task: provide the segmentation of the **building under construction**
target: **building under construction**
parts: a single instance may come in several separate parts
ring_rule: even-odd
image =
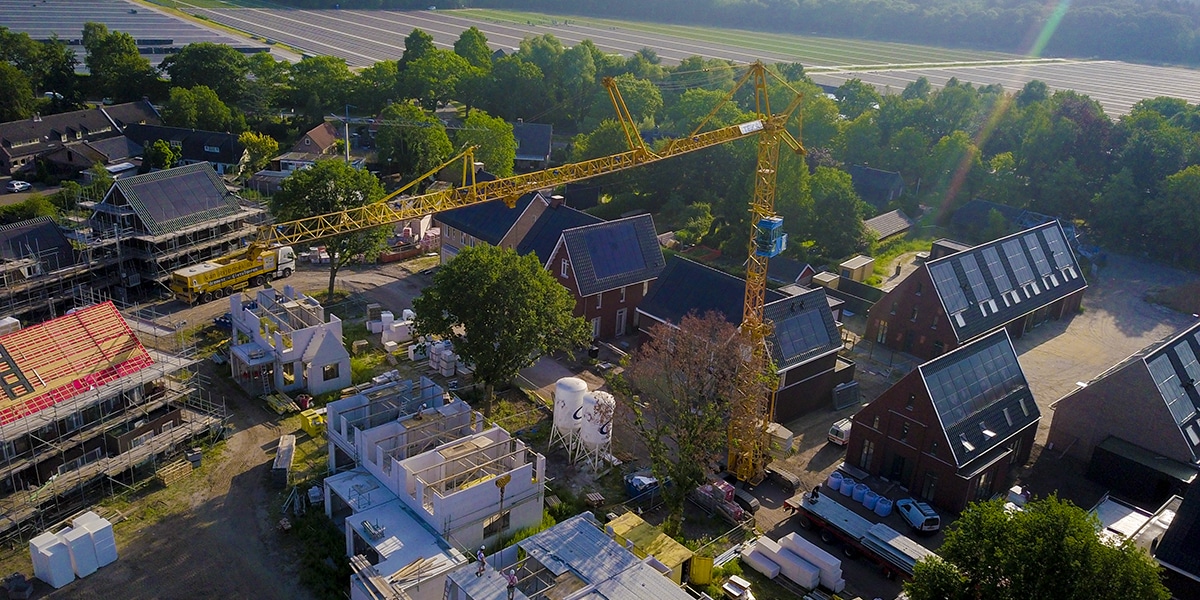
[[[220,436],[224,429],[225,410],[222,404],[208,399],[195,368],[199,361],[186,352],[169,352],[158,348],[179,347],[177,332],[135,323],[146,338],[165,338],[166,343],[144,344],[111,301],[83,308],[49,321],[0,336],[0,535],[18,535],[28,529],[42,529],[64,516],[146,476],[200,438]]]
[[[64,230],[49,217],[41,217],[0,227],[0,314],[22,318],[35,314],[60,315],[70,304],[77,291],[84,289],[108,290],[119,281],[118,249],[115,243],[72,243]]]

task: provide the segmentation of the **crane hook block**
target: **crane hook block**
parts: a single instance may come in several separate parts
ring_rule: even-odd
[[[504,196],[503,201],[507,207],[511,209],[515,208],[516,204],[520,197],[514,196]]]

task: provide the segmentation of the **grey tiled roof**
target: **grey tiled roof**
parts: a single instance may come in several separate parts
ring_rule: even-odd
[[[552,125],[545,124],[516,122],[512,124],[517,146],[515,158],[519,160],[540,161],[546,160],[550,154],[553,129]]]
[[[656,278],[663,269],[664,260],[661,248],[658,243],[652,217],[648,215],[638,215],[632,217],[569,229],[563,232],[562,237],[570,258],[571,267],[581,296],[587,296]]]
[[[1176,570],[1181,570],[1195,578],[1200,577],[1200,486],[1193,482],[1189,487],[1180,507],[1167,531],[1162,537],[1155,554],[1155,558]]]
[[[985,333],[1087,287],[1083,274],[1057,221],[1047,223],[926,263],[935,290],[957,339],[961,343]]]
[[[134,209],[146,232],[152,235],[161,235],[200,224],[206,221],[237,214],[241,209],[235,195],[228,192],[220,178],[208,163],[197,163],[191,165],[158,171],[118,180],[114,184],[113,196],[118,195]]]
[[[73,265],[77,261],[77,256],[71,245],[56,223],[49,217],[42,216],[37,218],[0,226],[0,258],[15,260],[40,256],[43,269],[49,271]]]
[[[900,173],[878,169],[864,165],[850,165],[846,170],[851,176],[853,187],[862,200],[877,208],[881,208],[904,192],[905,185]]]
[[[1006,330],[1001,329],[993,333],[917,367],[943,427],[958,467],[962,468],[1007,441],[1011,435],[1038,421],[1040,414]]]
[[[521,197],[512,209],[508,208],[504,202],[498,199],[462,207],[439,213],[434,218],[447,227],[452,227],[488,244],[496,245],[502,240],[538,194],[530,193]]]
[[[522,255],[533,252],[537,257],[540,263],[544,265],[549,261],[563,232],[568,229],[604,222],[602,219],[567,206],[561,204],[557,206],[549,206],[542,214],[526,234],[517,246],[517,252]]]
[[[238,164],[242,159],[245,149],[236,135],[229,133],[150,125],[132,124],[125,128],[125,136],[146,147],[151,147],[155,141],[160,139],[177,143],[182,154],[182,161],[202,161],[226,164]]]
[[[881,214],[864,222],[865,226],[876,234],[878,240],[882,240],[894,235],[904,232],[911,228],[912,222],[902,210],[896,210]]]
[[[680,256],[676,255],[671,257],[657,279],[651,286],[647,295],[638,306],[638,311],[661,321],[677,324],[688,314],[694,312],[698,317],[712,311],[721,313],[729,323],[736,325],[741,324],[745,294],[745,280]],[[765,302],[769,303],[784,299],[785,295],[768,288],[765,292]]]
[[[797,295],[772,302],[764,307],[764,317],[773,323],[772,333],[768,339],[770,351],[777,370],[781,371],[803,363],[813,357],[836,351],[842,346],[824,288],[818,287]]]

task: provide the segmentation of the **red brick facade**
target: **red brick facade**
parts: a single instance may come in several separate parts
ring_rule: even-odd
[[[556,249],[546,268],[577,299],[573,315],[582,317],[589,322],[595,339],[607,339],[624,335],[635,330],[634,323],[634,313],[649,287],[650,280],[584,297],[580,293],[565,245],[560,244]]]
[[[912,495],[949,511],[960,512],[971,501],[987,499],[1004,489],[1010,470],[1022,465],[1028,460],[1037,430],[1036,420],[1004,442],[1006,449],[993,456],[983,455],[960,470],[949,447],[950,443],[941,425],[919,370],[913,370],[852,418],[854,423],[847,448],[846,462],[869,473],[897,483]]]

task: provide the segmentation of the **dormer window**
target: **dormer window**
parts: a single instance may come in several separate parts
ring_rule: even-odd
[[[986,438],[990,439],[996,436],[996,433],[988,428],[985,422],[980,422],[979,425],[981,431]]]
[[[960,442],[964,449],[968,452],[972,452],[975,450],[975,446],[966,439],[965,433],[960,433]]]

